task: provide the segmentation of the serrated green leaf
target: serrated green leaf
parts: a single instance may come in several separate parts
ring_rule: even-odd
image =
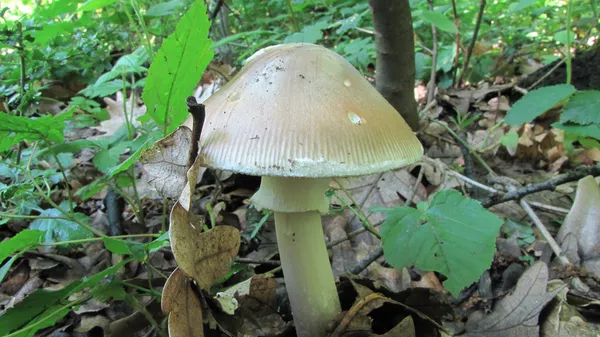
[[[43,236],[43,232],[36,230],[23,230],[11,238],[7,240],[0,242],[0,263],[6,259],[7,257],[16,252],[25,248],[38,244]]]
[[[150,118],[154,119],[158,125],[165,126],[165,132],[168,133],[180,125],[188,116],[186,98],[191,95],[201,76],[213,56],[212,40],[208,38],[210,23],[204,1],[197,0],[180,20],[174,33],[169,36],[163,43],[151,65],[142,97],[147,109],[147,114],[141,117],[139,121],[146,121]]]
[[[594,124],[600,124],[600,91],[594,90],[590,90],[586,91],[579,91],[573,95],[565,106],[561,115],[561,123],[571,122],[583,125]]]
[[[301,42],[308,43],[314,43],[322,38],[323,34],[322,30],[327,28],[329,25],[329,23],[325,21],[321,21],[312,25],[306,26],[299,32],[294,33],[285,38],[284,42],[289,43],[297,43]]]
[[[4,151],[23,140],[37,141],[38,140],[45,140],[57,143],[62,143],[64,139],[63,134],[65,119],[72,114],[63,114],[55,116],[47,115],[36,119],[20,116],[14,116],[4,113],[0,113],[0,144],[0,151]]]
[[[572,85],[563,84],[557,85],[545,87],[531,91],[524,96],[513,105],[506,115],[505,122],[511,125],[515,126],[530,122],[534,119],[555,106],[572,95],[577,90]]]
[[[120,79],[116,79],[116,80],[105,82],[95,85],[90,85],[84,89],[79,92],[79,94],[84,95],[90,98],[99,97],[105,97],[115,93],[120,90],[124,88],[129,88],[129,82],[124,82]]]
[[[178,13],[181,7],[185,6],[186,2],[181,0],[173,0],[151,5],[146,12],[146,16],[153,17],[167,16]]]
[[[439,12],[435,11],[426,11],[422,13],[421,18],[425,21],[435,26],[440,30],[454,34],[458,32],[456,25],[447,17],[443,14]]]
[[[39,216],[48,217],[56,217],[58,218],[38,218],[31,222],[29,228],[33,230],[38,230],[44,232],[43,243],[51,243],[61,241],[84,239],[94,236],[91,232],[72,221],[64,219],[58,217],[64,217],[64,214],[57,209],[45,209]],[[79,221],[88,222],[88,217],[81,213],[75,213],[75,215]]]
[[[477,281],[482,273],[490,266],[495,250],[495,243],[502,221],[494,214],[486,210],[475,200],[463,197],[457,190],[445,190],[436,193],[429,204],[424,202],[417,204],[418,209],[407,207],[399,207],[388,210],[381,232],[385,257],[392,266],[399,269],[412,265],[423,270],[440,272],[448,278],[443,284],[455,297],[464,288]]]

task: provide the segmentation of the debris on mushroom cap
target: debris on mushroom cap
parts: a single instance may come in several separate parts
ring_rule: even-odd
[[[402,117],[350,63],[334,52],[317,45],[296,43],[279,45],[266,48],[254,55],[240,72],[227,84],[205,101],[207,115],[201,137],[201,159],[206,166],[254,175],[269,176],[316,177],[354,176],[374,173],[405,166],[419,159],[423,151],[422,146]]]

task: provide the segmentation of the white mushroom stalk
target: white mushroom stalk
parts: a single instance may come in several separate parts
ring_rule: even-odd
[[[322,336],[334,316],[341,310],[334,279],[323,234],[320,212],[325,212],[328,208],[328,201],[324,197],[330,179],[326,178],[307,179],[299,178],[263,177],[260,188],[252,199],[257,208],[265,208],[274,210],[274,215],[279,253],[295,324],[299,336]]]

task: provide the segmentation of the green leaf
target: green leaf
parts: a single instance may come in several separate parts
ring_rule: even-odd
[[[551,126],[563,130],[567,133],[571,134],[571,136],[582,137],[591,137],[600,140],[600,125],[595,124],[587,125],[571,125],[565,124],[555,123]]]
[[[400,269],[412,265],[423,270],[440,272],[448,278],[443,284],[455,297],[464,288],[477,281],[482,273],[490,266],[495,250],[495,243],[502,221],[494,214],[486,210],[475,200],[463,197],[457,190],[444,190],[435,194],[430,204],[422,202],[417,205],[417,209],[406,207],[399,207],[387,210],[387,215],[382,227],[383,250],[387,261],[396,268]]]
[[[514,148],[518,146],[519,137],[517,133],[518,132],[512,131],[502,136],[500,140],[503,145],[510,148]]]
[[[66,313],[56,311],[57,304],[72,295],[86,288],[97,286],[104,278],[115,274],[127,263],[131,262],[132,259],[127,259],[94,275],[89,278],[74,281],[60,290],[56,291],[37,290],[0,316],[0,336],[4,336],[11,332],[40,319],[40,318],[47,317],[52,313],[57,314],[47,321],[54,325],[55,320],[65,315],[71,310],[66,310]],[[45,323],[35,329],[25,330],[26,334],[20,334],[17,336],[32,336],[38,329],[47,326]]]
[[[4,151],[23,140],[28,140],[32,141],[45,140],[57,143],[62,143],[64,139],[63,134],[65,119],[72,114],[62,114],[55,116],[48,115],[35,119],[19,116],[14,116],[4,113],[0,113],[0,152]]]
[[[146,16],[153,17],[167,16],[169,15],[178,14],[181,7],[185,6],[186,2],[181,0],[174,0],[170,1],[164,2],[158,4],[152,5],[146,12]]]
[[[40,231],[36,230],[23,230],[11,238],[7,240],[0,242],[0,263],[13,253],[31,246],[37,245],[40,241],[44,233]]]
[[[107,249],[115,254],[122,255],[132,255],[135,259],[139,261],[143,261],[146,257],[145,248],[145,244],[125,240],[121,240],[108,237],[104,237],[103,240]]]
[[[568,44],[567,43],[567,31],[565,30],[557,32],[554,36],[554,39],[558,42],[564,45]],[[574,32],[571,32],[570,35],[570,39],[571,43],[574,41],[576,36]]]
[[[84,95],[90,98],[101,97],[105,97],[115,93],[116,92],[123,89],[124,87],[126,88],[130,87],[128,82],[123,82],[120,78],[112,81],[104,82],[98,84],[90,85],[84,89],[79,92],[79,94]]]
[[[577,90],[572,85],[562,84],[561,85],[557,85],[540,88],[529,92],[514,104],[508,112],[504,121],[510,125],[515,126],[530,122],[545,112],[549,110],[564,100],[569,98]]]
[[[117,279],[113,279],[111,282],[99,285],[92,289],[91,292],[95,299],[101,302],[107,302],[112,299],[115,300],[123,300],[126,298],[127,294],[123,287],[121,281]]]
[[[197,0],[179,22],[174,33],[169,36],[163,43],[151,65],[142,97],[147,109],[147,114],[141,117],[139,121],[148,121],[151,117],[159,125],[165,126],[165,132],[168,133],[180,125],[188,116],[186,99],[193,91],[205,69],[213,56],[212,41],[208,37],[210,22],[207,15],[207,10],[204,1]]]
[[[600,91],[592,90],[586,91],[579,91],[573,95],[565,106],[561,115],[561,123],[571,122],[583,125],[592,124],[600,124]]]
[[[58,218],[38,218],[31,222],[29,228],[33,230],[37,230],[45,232],[43,242],[46,243],[51,243],[61,241],[84,239],[92,237],[94,235],[85,228],[74,222],[69,220]],[[50,217],[64,217],[64,214],[57,209],[45,209],[39,216]],[[75,215],[79,221],[88,222],[88,217],[81,213],[75,213]]]
[[[82,12],[94,10],[112,5],[114,3],[118,1],[116,0],[87,0],[77,11]]]
[[[284,42],[289,43],[295,43],[299,42],[310,43],[314,43],[319,40],[322,39],[323,35],[322,30],[327,28],[329,25],[329,23],[325,21],[321,21],[312,25],[306,26],[299,32],[294,33],[285,38]]]
[[[513,3],[509,5],[509,10],[512,12],[518,12],[520,11],[536,4],[537,0],[522,0],[516,3]]]
[[[17,254],[13,255],[9,260],[0,267],[0,284],[1,284],[4,278],[10,269],[10,268],[16,260],[26,252],[25,249]]]
[[[153,253],[159,250],[160,248],[169,246],[170,244],[169,238],[169,234],[170,233],[166,232],[151,242],[146,245],[145,249],[146,249],[151,253]]]
[[[447,17],[443,14],[439,12],[435,11],[426,11],[422,13],[421,18],[425,21],[435,26],[439,29],[446,32],[454,34],[458,32],[456,25]]]

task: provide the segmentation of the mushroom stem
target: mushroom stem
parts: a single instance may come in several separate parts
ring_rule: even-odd
[[[287,291],[290,301],[296,329],[298,337],[318,337],[325,336],[326,329],[330,321],[341,311],[339,300],[323,234],[320,213],[313,211],[288,213],[274,212],[277,239],[280,257]]]
[[[341,311],[339,300],[324,238],[320,213],[327,212],[329,203],[325,196],[330,178],[297,178],[264,176],[260,188],[252,198],[256,207],[270,209],[274,211],[278,247],[287,291],[298,337],[325,337],[328,324]]]

